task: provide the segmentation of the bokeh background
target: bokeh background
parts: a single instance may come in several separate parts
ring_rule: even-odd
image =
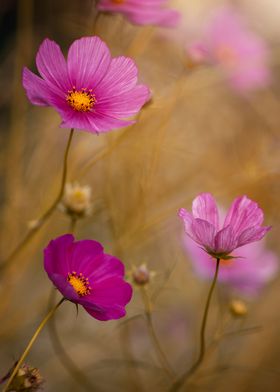
[[[189,68],[187,64],[184,43],[186,33],[192,35],[204,22],[209,12],[223,2],[211,0],[184,0],[171,2],[183,15],[185,29],[170,30],[147,26],[134,26],[120,15],[102,14],[97,19],[94,1],[64,0],[1,0],[0,19],[1,41],[0,91],[1,131],[0,136],[1,216],[1,261],[7,257],[23,237],[32,224],[53,201],[59,189],[63,155],[69,130],[59,128],[60,118],[53,109],[33,107],[25,96],[21,83],[21,71],[24,64],[35,71],[35,57],[39,44],[46,37],[56,40],[66,52],[73,40],[84,35],[97,34],[107,43],[113,55],[127,55],[134,58],[139,68],[139,80],[151,87],[154,99],[139,113],[136,125],[98,136],[76,131],[70,154],[69,180],[92,186],[93,213],[77,222],[76,238],[92,238],[103,243],[107,252],[118,256],[126,265],[128,270],[143,263],[156,273],[146,290],[153,304],[152,315],[155,330],[171,366],[179,375],[191,364],[197,352],[199,327],[209,283],[200,280],[194,273],[182,244],[183,227],[176,214],[180,207],[189,208],[194,197],[200,192],[211,191],[222,206],[228,207],[234,197],[244,194],[258,202],[265,212],[265,222],[274,227],[267,237],[267,247],[279,254],[280,181],[279,131],[280,123],[280,27],[279,22],[280,8],[278,0],[241,0],[232,2],[245,17],[252,28],[265,39],[270,49],[270,65],[273,78],[269,86],[246,97],[236,94],[213,67]],[[145,309],[140,288],[136,288],[125,319],[103,323],[94,320],[81,309],[77,317],[74,305],[67,303],[57,312],[55,322],[60,341],[65,350],[89,381],[85,382],[80,373],[69,372],[56,354],[46,327],[32,350],[27,362],[39,368],[45,380],[45,391],[165,391],[170,383],[158,360],[145,317]],[[226,331],[249,328],[248,333],[234,333],[222,338],[209,351],[203,365],[190,384],[191,391],[278,391],[280,386],[279,290],[280,278],[276,275],[257,298],[244,298],[226,287],[219,286],[213,301],[207,334],[210,343],[219,324],[229,317],[231,321]],[[42,251],[50,239],[69,231],[69,217],[57,209],[10,266],[0,276],[0,374],[4,375],[21,353],[30,337],[47,310],[52,287],[42,267]],[[230,317],[227,302],[236,297],[246,300],[248,315],[242,320]]]

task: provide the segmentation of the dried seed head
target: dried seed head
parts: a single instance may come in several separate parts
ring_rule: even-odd
[[[91,188],[88,186],[81,186],[77,183],[68,183],[65,187],[64,198],[63,196],[62,205],[63,211],[72,216],[78,217],[82,217],[89,214],[92,206],[91,201]]]
[[[25,364],[23,364],[18,371],[7,391],[12,392],[34,392],[40,390],[44,381],[40,374],[38,369]],[[14,365],[7,374],[7,375],[3,377],[0,381],[0,383],[7,381],[16,365],[16,362]]]

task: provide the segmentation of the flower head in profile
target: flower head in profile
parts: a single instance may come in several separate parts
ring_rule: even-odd
[[[168,0],[100,0],[98,4],[98,9],[102,11],[107,11],[120,13],[124,15],[128,20],[134,24],[139,25],[158,25],[162,27],[173,27],[177,25],[179,21],[180,17],[180,13],[178,11],[168,8]]]
[[[199,39],[188,46],[187,51],[194,63],[207,63],[215,65],[221,72],[228,81],[232,88],[240,93],[244,93],[267,86],[270,82],[271,76],[268,64],[268,49],[264,40],[246,26],[241,16],[233,9],[229,7],[223,7],[217,9],[207,24]]]
[[[226,260],[234,257],[231,253],[236,249],[252,242],[261,240],[271,227],[265,226],[261,226],[264,218],[262,209],[256,203],[245,196],[237,197],[233,202],[224,220],[223,224],[220,222],[218,210],[216,203],[213,197],[210,193],[202,193],[195,198],[192,205],[192,213],[189,212],[182,208],[179,212],[179,216],[183,219],[186,234],[202,247],[205,251],[213,257]]]
[[[266,248],[264,239],[244,246],[238,250],[238,258],[235,259],[221,260],[219,270],[218,281],[228,287],[240,294],[251,297],[257,296],[261,291],[276,275],[279,269],[279,261],[277,255]],[[215,270],[215,264],[210,256],[195,242],[187,236],[184,235],[183,244],[189,257],[194,270],[198,277],[205,280],[212,280]]]
[[[133,124],[133,122],[125,119],[137,113],[149,98],[150,94],[149,90],[146,86],[137,84],[137,68],[133,60],[123,56],[112,58],[108,47],[100,38],[96,37],[84,37],[73,42],[69,50],[66,62],[59,46],[53,41],[45,39],[39,48],[36,58],[36,64],[41,77],[37,76],[25,67],[23,71],[23,85],[29,99],[33,104],[41,106],[51,106],[55,108],[62,118],[61,127],[74,128],[99,133]]]
[[[124,266],[120,260],[113,256],[104,253],[102,245],[96,241],[90,240],[74,241],[74,237],[70,234],[66,234],[55,239],[50,242],[44,251],[44,267],[50,279],[63,296],[70,301],[82,305],[91,316],[102,321],[122,318],[126,313],[125,306],[130,300],[132,296],[132,289],[130,285],[124,281]]]

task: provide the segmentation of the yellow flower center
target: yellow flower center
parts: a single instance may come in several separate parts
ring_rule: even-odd
[[[83,274],[81,273],[77,274],[74,270],[72,273],[69,273],[67,279],[68,281],[79,296],[83,296],[88,295],[91,291],[91,287],[90,287],[88,278],[85,278]]]
[[[86,112],[90,111],[96,102],[96,100],[95,96],[92,92],[92,89],[90,89],[82,88],[81,90],[77,90],[74,86],[71,91],[69,89],[66,99],[67,102],[74,110],[82,112]]]

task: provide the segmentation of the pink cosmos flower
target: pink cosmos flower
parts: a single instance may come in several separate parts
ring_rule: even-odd
[[[38,77],[25,67],[23,71],[23,85],[29,99],[33,104],[41,106],[53,106],[62,117],[61,127],[74,128],[95,132],[106,132],[112,129],[130,125],[135,121],[122,120],[137,113],[150,96],[149,89],[143,85],[137,85],[137,68],[133,60],[123,56],[112,58],[106,44],[99,37],[85,37],[73,42],[69,50],[66,62],[59,46],[53,41],[45,39],[41,45],[36,57],[37,67],[42,78]]]
[[[168,0],[100,0],[97,8],[102,11],[108,11],[121,13],[129,19],[133,23],[139,25],[158,25],[164,27],[172,27],[176,26],[179,21],[180,17],[180,13],[178,11],[167,8],[167,4]]]
[[[132,296],[132,289],[130,285],[124,281],[124,267],[121,261],[113,256],[103,253],[103,248],[101,244],[95,241],[90,240],[74,241],[74,237],[70,234],[66,234],[55,239],[50,242],[44,251],[44,267],[50,279],[66,299],[75,303],[82,305],[89,314],[95,318],[102,321],[122,318],[126,313],[125,306],[130,300]]]
[[[268,64],[268,51],[267,46],[263,39],[251,31],[245,26],[242,18],[231,7],[224,7],[217,10],[205,28],[200,39],[187,47],[188,53],[192,60],[197,63],[206,62],[217,66],[225,76],[232,88],[241,93],[267,86],[270,82],[271,76]]]
[[[279,269],[279,262],[276,254],[266,249],[264,240],[249,244],[241,248],[238,252],[239,257],[234,260],[221,260],[219,271],[218,280],[236,290],[243,295],[256,296],[266,284],[274,278]],[[215,264],[212,257],[207,254],[204,250],[188,237],[184,235],[184,246],[191,259],[192,265],[197,275],[203,279],[212,280],[215,272]]]
[[[261,226],[263,221],[263,211],[259,208],[257,204],[245,196],[237,197],[233,202],[224,220],[223,226],[220,224],[218,210],[216,203],[213,197],[210,193],[202,193],[195,198],[192,205],[192,213],[190,213],[183,208],[179,210],[179,215],[183,220],[186,234],[201,246],[209,254],[214,258],[225,259],[230,259],[234,257],[230,254],[236,249],[252,242],[258,241],[263,238],[265,234],[269,231],[271,227],[265,226]]]

